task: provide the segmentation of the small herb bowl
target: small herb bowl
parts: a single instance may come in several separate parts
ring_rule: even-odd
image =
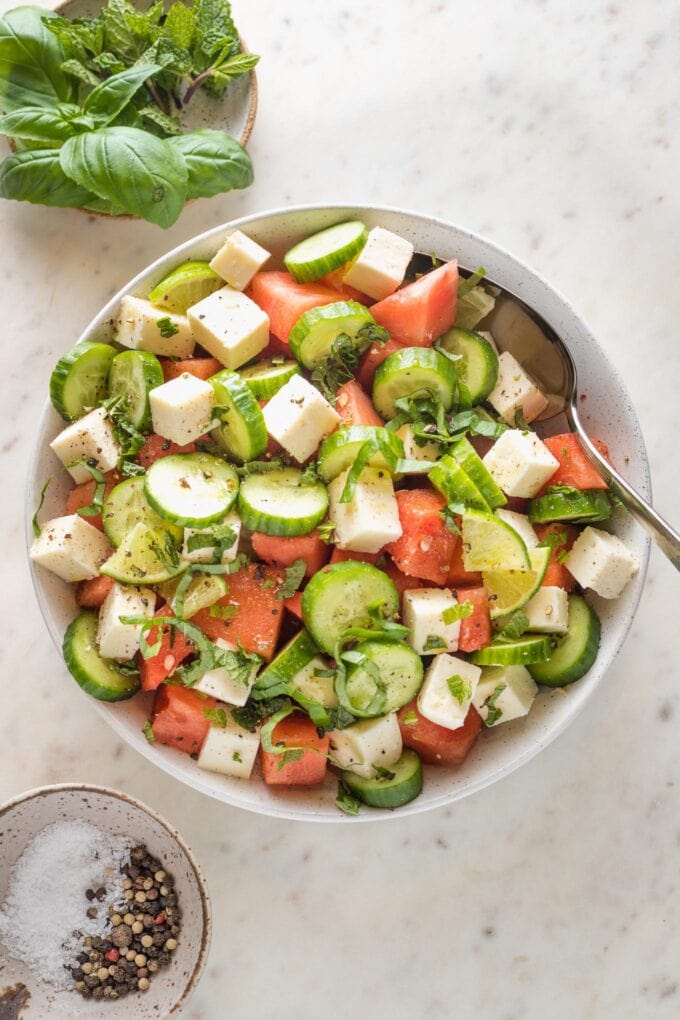
[[[96,1020],[148,1020],[177,1015],[186,1004],[201,976],[208,954],[211,932],[210,906],[205,882],[189,848],[171,825],[151,809],[126,794],[108,788],[82,784],[65,784],[41,787],[27,792],[0,806],[0,904],[4,901],[12,867],[35,836],[47,826],[58,821],[80,820],[90,823],[106,833],[128,836],[136,843],[145,844],[174,877],[182,913],[181,933],[170,964],[154,976],[147,991],[135,993],[114,1001],[85,1000],[75,991],[57,990],[10,956],[0,941],[0,998],[4,989],[23,984],[30,995],[25,1007],[28,1017],[61,1020],[68,1016],[81,1016]],[[69,866],[67,862],[55,861],[54,878],[58,881],[59,869]]]

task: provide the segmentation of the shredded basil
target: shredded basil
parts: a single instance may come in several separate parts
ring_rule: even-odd
[[[38,521],[38,516],[43,506],[47,490],[52,480],[51,476],[44,484],[41,490],[38,504],[32,518],[32,528],[34,537],[38,538],[42,532]]]

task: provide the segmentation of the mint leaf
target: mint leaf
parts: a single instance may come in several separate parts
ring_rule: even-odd
[[[287,567],[285,571],[285,578],[276,594],[276,600],[283,600],[292,596],[298,591],[306,572],[306,562],[302,559],[296,559],[294,563]]]
[[[423,651],[426,652],[446,648],[446,642],[441,637],[431,634],[426,637],[423,647]]]
[[[359,814],[362,804],[354,795],[346,784],[341,780],[338,781],[338,790],[336,798],[336,804],[341,811],[351,816],[355,816]]]
[[[228,722],[228,718],[226,710],[222,708],[207,708],[203,710],[205,718],[211,723],[223,728],[227,726]]]
[[[497,700],[506,688],[506,684],[502,683],[496,686],[492,693],[483,703],[482,708],[487,708],[487,713],[484,721],[487,726],[491,726],[502,717],[502,710],[496,707]]]
[[[470,617],[474,611],[474,604],[470,601],[464,601],[448,608],[443,611],[441,615],[442,620],[445,625],[449,625],[457,621]]]
[[[155,742],[155,735],[153,731],[151,720],[147,720],[142,728],[142,732],[149,743]]]
[[[448,688],[452,696],[461,706],[472,697],[472,689],[470,681],[466,681],[460,675],[456,674],[446,679]]]

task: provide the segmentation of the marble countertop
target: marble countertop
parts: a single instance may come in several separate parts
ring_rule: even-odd
[[[679,606],[677,573],[654,551],[642,604],[622,653],[581,719],[549,749],[503,782],[447,810],[372,826],[336,827],[280,822],[230,809],[183,788],[122,744],[69,683],[45,631],[30,585],[23,540],[24,475],[52,363],[109,297],[155,256],[209,226],[243,214],[291,203],[354,201],[410,207],[446,218],[489,236],[534,265],[574,302],[626,379],[647,439],[657,507],[678,522],[677,415],[677,301],[680,137],[677,130],[678,11],[660,0],[648,4],[574,0],[470,3],[394,0],[388,5],[332,0],[321,5],[235,0],[237,20],[252,49],[261,53],[259,113],[250,146],[258,180],[249,191],[193,204],[168,233],[143,223],[106,223],[74,212],[0,203],[0,310],[6,355],[0,452],[5,493],[0,505],[3,574],[0,733],[0,800],[42,783],[80,780],[116,786],[154,805],[180,828],[202,862],[211,889],[215,922],[212,953],[203,982],[184,1014],[187,1020],[248,1020],[274,1013],[282,1020],[320,1009],[338,1019],[460,1016],[482,1020],[673,1019],[680,1013],[680,916],[678,778],[679,671],[673,636]]]

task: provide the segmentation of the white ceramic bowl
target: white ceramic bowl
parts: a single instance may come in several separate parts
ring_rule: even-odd
[[[174,878],[182,914],[182,932],[170,965],[155,975],[147,992],[114,1001],[83,1000],[77,992],[58,991],[31,973],[29,968],[11,958],[0,941],[0,987],[24,984],[30,993],[27,1015],[61,1020],[65,1017],[83,1017],[87,1020],[150,1020],[177,1015],[186,1004],[202,973],[210,946],[211,918],[207,889],[199,868],[188,847],[172,826],[151,809],[127,795],[108,788],[78,784],[63,784],[34,789],[0,806],[0,904],[5,898],[11,868],[34,837],[48,825],[58,821],[84,820],[105,832],[131,837],[134,842],[146,844],[153,855],[158,857]],[[55,862],[55,869],[68,865],[63,862]]]
[[[615,465],[624,466],[626,475],[644,496],[650,493],[648,462],[637,417],[623,383],[581,319],[562,296],[530,268],[494,244],[450,223],[414,213],[387,208],[334,205],[285,209],[248,217],[211,229],[163,256],[121,290],[83,332],[81,339],[110,339],[110,324],[123,293],[145,294],[175,265],[188,258],[210,258],[230,231],[238,226],[273,253],[272,266],[280,265],[281,256],[292,244],[311,233],[348,218],[361,218],[368,226],[381,225],[411,240],[417,251],[433,252],[443,259],[457,258],[466,267],[485,266],[489,277],[514,293],[538,311],[568,343],[576,361],[584,400],[581,407],[585,427],[608,442]],[[642,590],[649,552],[649,541],[622,511],[614,516],[613,527],[640,560],[640,571],[617,601],[592,600],[602,620],[602,642],[597,661],[583,680],[561,691],[541,693],[528,718],[484,733],[460,769],[427,767],[423,794],[396,814],[414,813],[445,805],[495,782],[535,756],[573,721],[603,678],[629,630]],[[172,749],[148,745],[141,731],[150,704],[144,695],[131,701],[111,706],[88,699],[125,741],[179,780],[208,795],[252,811],[294,819],[341,822],[345,824],[394,817],[392,812],[364,810],[356,818],[343,815],[335,806],[336,778],[330,775],[326,787],[306,791],[272,792],[255,775],[250,783],[202,772],[190,758]],[[59,650],[65,628],[76,612],[73,588],[40,568],[33,570],[35,589],[50,634]],[[48,401],[39,424],[35,454],[29,473],[26,515],[29,542],[30,520],[46,477],[55,474],[56,461],[47,444],[64,425]],[[69,480],[61,471],[58,483],[49,488],[42,519],[62,513]]]

